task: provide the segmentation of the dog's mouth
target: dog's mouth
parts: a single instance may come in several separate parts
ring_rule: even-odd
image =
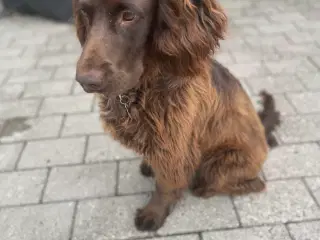
[[[81,86],[83,90],[87,93],[103,93],[106,89],[102,87],[94,86],[96,85],[92,85],[88,84],[90,85],[82,84],[80,83]]]

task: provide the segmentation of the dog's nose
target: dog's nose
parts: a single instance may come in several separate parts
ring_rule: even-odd
[[[80,83],[80,84],[86,92],[95,92],[101,90],[102,84],[102,80],[100,76],[97,76],[97,74],[89,73],[85,73],[87,74],[77,74],[76,77],[76,81]]]

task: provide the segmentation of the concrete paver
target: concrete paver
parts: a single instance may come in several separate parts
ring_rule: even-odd
[[[70,230],[72,223],[72,218],[74,210],[74,203],[61,203],[57,204],[31,205],[28,206],[12,208],[5,208],[0,210],[0,230],[2,239],[19,240],[68,240],[70,235]]]
[[[37,168],[50,167],[59,165],[78,164],[82,162],[84,153],[86,140],[85,137],[80,137],[78,138],[55,139],[51,140],[42,140],[34,141],[27,143],[20,160],[18,166],[19,169]]]
[[[291,239],[287,230],[285,226],[281,225],[277,225],[279,226],[265,227],[258,227],[239,229],[214,232],[203,233],[203,240],[232,240],[236,239],[241,240],[259,240],[272,240],[270,239],[277,240],[291,240]]]
[[[295,240],[315,240],[319,239],[320,225],[320,221],[312,221],[314,222],[309,222],[293,224],[289,224],[288,227],[289,230],[291,234]]]
[[[130,150],[124,147],[119,143],[113,140],[110,135],[104,134],[103,135],[91,136],[89,137],[87,154],[86,155],[86,162],[91,162],[106,161],[111,161],[137,158],[138,156],[137,154]]]
[[[106,164],[97,164],[91,165],[63,167],[59,167],[53,168],[49,175],[47,187],[44,194],[44,201],[53,201],[75,199],[80,199],[96,197],[111,196],[115,195],[116,183],[116,163],[108,163]]]
[[[276,1],[264,0],[219,0],[229,16],[229,28],[227,39],[221,42],[221,48],[215,56],[240,79],[255,105],[259,109],[257,96],[262,88],[274,93],[277,106],[282,115],[283,122],[276,135],[280,143],[279,148],[271,150],[263,170],[267,183],[267,190],[263,193],[236,197],[218,196],[205,200],[192,197],[187,193],[161,228],[156,234],[137,231],[134,226],[134,216],[136,209],[145,205],[154,187],[153,180],[142,177],[139,172],[141,157],[112,140],[109,135],[104,134],[99,120],[97,100],[91,95],[86,94],[74,80],[76,63],[80,53],[80,46],[72,26],[38,18],[14,15],[0,20],[0,226],[1,240],[126,240],[141,239],[176,240],[243,240],[318,240],[320,235],[320,136],[320,21],[319,17],[320,5],[318,0],[280,0]]]

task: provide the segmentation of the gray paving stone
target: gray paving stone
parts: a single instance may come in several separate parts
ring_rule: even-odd
[[[8,119],[18,117],[34,117],[40,105],[40,100],[36,100],[30,99],[31,100],[26,100],[7,102],[0,102],[0,119]]]
[[[8,121],[1,134],[0,138],[0,142],[8,143],[9,142],[28,140],[34,140],[43,138],[58,137],[62,122],[62,116],[53,116],[49,117],[37,118],[31,119],[23,118],[13,119],[10,121]]]
[[[136,239],[142,237],[151,236],[151,233],[145,232],[141,232],[135,229],[134,224],[134,216],[137,209],[147,203],[148,198],[144,195],[134,195],[136,196],[116,197],[110,198],[80,201],[75,221],[75,226],[72,240],[104,239],[113,240]]]
[[[6,72],[0,72],[0,86],[4,84],[7,79],[8,73]]]
[[[230,35],[230,37],[222,41],[221,41],[220,45],[220,49],[223,51],[235,51],[240,50],[246,47],[246,43],[244,41],[241,37],[231,37]]]
[[[55,82],[51,82],[31,83],[27,84],[26,87],[23,97],[42,97],[61,96],[70,94],[72,85],[74,83],[71,81],[53,81]]]
[[[312,42],[311,43],[315,41],[314,37],[310,33],[306,31],[304,32],[296,30],[297,31],[292,31],[284,33],[288,36],[288,38],[295,44],[308,43]]]
[[[0,173],[0,206],[11,205],[23,204],[34,203],[39,203],[41,193],[44,186],[47,174],[47,170],[34,170],[32,171],[16,172]]]
[[[278,135],[283,142],[288,143],[296,143],[310,141],[316,141],[320,140],[320,114],[314,114],[312,115],[308,115],[300,116],[302,115],[294,116],[287,116],[282,118],[282,123],[277,132]]]
[[[233,35],[240,36],[238,35],[252,36],[256,36],[260,34],[257,28],[257,27],[250,25],[252,26],[242,26],[241,28],[235,27],[237,28],[232,28],[232,26],[229,27],[231,33],[232,31]]]
[[[308,20],[310,21],[301,21],[296,23],[296,26],[298,26],[298,28],[302,30],[303,29],[314,30],[318,30],[320,29],[319,22],[316,20],[312,21]]]
[[[313,72],[315,73],[302,74],[298,74],[298,75],[300,79],[305,85],[308,89],[313,90],[319,90],[320,88],[320,73],[318,72]]]
[[[75,83],[73,87],[72,93],[75,94],[85,94],[86,93],[83,89],[80,84],[76,83]]]
[[[88,148],[86,158],[86,162],[112,161],[116,160],[125,159],[136,158],[139,156],[132,151],[133,150],[128,149],[123,146],[118,142],[112,139],[112,137],[106,134],[104,135],[94,136],[90,136],[89,139]],[[99,124],[98,122],[94,124]]]
[[[240,240],[291,240],[291,239],[284,225],[277,225],[279,226],[261,227],[248,228],[240,229],[228,230],[224,231],[214,232],[203,233],[203,240],[233,240],[237,239]]]
[[[29,70],[30,69],[24,70],[19,69],[12,73],[9,79],[8,78],[8,83],[27,83],[43,81],[49,81],[51,78],[54,72],[54,68],[50,68],[46,67],[48,68],[33,69]]]
[[[320,56],[316,56],[318,57],[311,57],[311,61],[315,63],[319,70],[320,70]]]
[[[76,96],[54,97],[46,98],[43,103],[40,111],[40,115],[61,114],[79,113],[90,112],[92,107],[93,101],[93,96],[89,95],[78,95]]]
[[[253,77],[264,76],[267,72],[265,66],[259,63],[249,63],[247,64],[235,64],[228,66],[229,70],[238,78],[248,78]]]
[[[313,43],[305,43],[303,44],[299,44],[283,46],[275,46],[276,49],[279,54],[285,59],[289,60],[300,57],[304,57],[315,56],[320,54],[320,48],[318,47]]]
[[[254,48],[256,49],[243,50],[236,52],[238,51],[234,51],[230,54],[235,58],[236,63],[243,64],[261,63],[265,61],[277,61],[281,59],[281,56],[273,50],[272,49],[268,49],[260,48],[258,49]]]
[[[300,145],[280,146],[271,150],[269,154],[268,158],[264,165],[264,171],[265,175],[268,180],[286,178],[309,176],[320,175],[320,163],[319,159],[320,153],[320,147],[316,144],[298,144]]]
[[[252,90],[254,94],[258,94],[262,89],[264,89],[271,93],[281,93],[293,91],[302,91],[306,89],[304,87],[297,76],[267,76],[266,77],[260,78],[250,78],[246,79],[247,84],[248,83]]]
[[[74,207],[74,203],[60,203],[58,204],[51,204],[30,206],[15,208],[0,209],[0,226],[1,238],[5,240],[51,240],[69,240],[69,235]]]
[[[306,73],[311,72],[315,72],[316,68],[307,60],[303,58],[299,59],[287,60],[285,60],[274,62],[266,62],[266,65],[269,70],[274,74],[279,74],[277,75],[285,74],[283,75],[290,74],[296,74],[297,72]]]
[[[306,182],[308,186],[312,192],[312,193],[317,200],[320,206],[320,177],[309,177],[311,178],[306,178]]]
[[[265,37],[257,36],[249,36],[245,37],[246,42],[251,46],[254,47],[264,47],[277,46],[281,45],[284,46],[288,45],[288,41],[287,40],[284,36],[278,35],[273,35],[269,36],[263,36]]]
[[[48,55],[55,55],[63,53],[64,55],[63,47],[62,45],[58,46],[42,45],[28,45],[22,55],[23,58],[31,57],[33,58],[37,58]]]
[[[46,167],[60,165],[76,164],[82,162],[85,146],[85,137],[75,138],[62,139],[28,142],[24,150],[18,165],[18,168],[22,169],[29,168]]]
[[[320,100],[319,102],[320,96],[320,92],[304,92],[302,93],[290,93],[287,95],[292,104],[293,104],[298,111],[298,112],[303,114],[310,113],[315,113],[320,112]]]
[[[24,88],[24,86],[20,84],[7,84],[7,85],[0,87],[0,101],[5,100],[16,100],[22,95]]]
[[[37,45],[43,45],[47,42],[48,38],[48,36],[42,35],[38,35],[34,36],[34,34],[32,37],[20,38],[15,38],[15,40],[12,46],[17,47],[15,46],[20,46]]]
[[[129,194],[145,192],[149,192],[155,190],[155,183],[153,179],[154,178],[146,178],[141,175],[139,165],[140,167],[141,160],[133,160],[129,161],[124,161],[119,163],[119,183],[118,190],[119,194]]]
[[[296,29],[294,25],[290,23],[281,23],[279,24],[274,24],[260,25],[259,28],[260,32],[264,34],[276,34],[285,32],[290,31],[292,31]]]
[[[36,64],[36,60],[35,59],[31,59],[13,58],[9,59],[3,58],[4,59],[0,59],[0,71],[12,70],[15,69],[30,69],[34,68]]]
[[[52,169],[49,178],[47,187],[45,193],[44,197],[44,201],[62,200],[73,199],[80,199],[89,197],[93,197],[110,196],[115,194],[116,176],[116,163],[109,163],[107,164],[103,164],[87,165],[67,167],[60,167]]]
[[[64,49],[68,52],[73,52],[80,53],[81,51],[81,44],[80,46],[79,42],[75,42],[77,41],[70,43],[70,42],[65,44]]]
[[[221,51],[220,52],[216,52],[215,57],[214,55],[214,59],[215,59],[221,63],[221,64],[226,65],[235,63],[233,57],[232,59],[232,55],[228,52],[225,52]]]
[[[251,194],[235,198],[235,205],[240,216],[241,221],[244,226],[251,226],[265,224],[285,223],[291,221],[299,221],[316,219],[320,217],[320,210],[308,192],[304,184],[299,180],[289,180],[285,181],[276,181],[268,182],[266,192],[259,194]]]
[[[4,171],[13,170],[19,157],[23,147],[23,144],[19,143],[15,144],[12,144],[0,145],[0,171]],[[0,129],[1,131],[1,127]]]
[[[289,12],[283,13],[283,12],[279,14],[274,14],[270,16],[271,21],[278,23],[289,23],[293,22],[306,21],[306,17],[300,13],[298,12]]]
[[[289,224],[288,227],[289,230],[294,239],[295,240],[317,240],[319,239],[320,227],[320,221],[312,221],[314,222],[309,222],[293,224]]]
[[[66,121],[65,121],[62,133],[63,136],[82,135],[92,134],[99,133],[103,133],[103,129],[100,122],[98,113],[92,113],[90,114],[83,114],[71,115],[67,116]]]
[[[232,20],[230,21],[236,25],[241,26],[243,26],[255,24],[260,25],[264,25],[269,23],[269,20],[264,16],[254,17],[249,17],[241,16],[241,18],[230,19]]]
[[[24,50],[24,48],[22,47],[11,48],[13,47],[10,48],[0,49],[0,57],[3,58],[17,57],[21,56]]]
[[[43,56],[43,57],[39,59],[38,66],[39,67],[55,66],[59,67],[60,66],[64,66],[68,65],[71,66],[75,66],[79,56],[78,56],[75,54],[58,54],[60,55],[52,56]]]
[[[199,236],[194,234],[195,235],[183,235],[179,236],[163,237],[157,237],[151,239],[157,240],[199,240]],[[147,240],[152,238],[149,238],[145,240]]]
[[[54,79],[58,79],[60,80],[64,79],[70,81],[68,80],[73,80],[75,79],[76,71],[76,66],[71,66],[69,67],[58,67],[54,75]]]

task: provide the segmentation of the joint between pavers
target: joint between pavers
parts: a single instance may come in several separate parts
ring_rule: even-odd
[[[295,240],[294,236],[292,235],[289,228],[288,223],[285,223],[284,225],[287,232],[291,240]]]
[[[230,196],[231,204],[232,202],[233,209],[235,213],[240,229],[241,228],[243,227],[243,224],[242,224],[240,215],[234,201],[234,197],[232,196]]]
[[[22,158],[23,153],[27,145],[27,142],[24,142],[22,146],[21,150],[19,154],[15,164],[14,167],[14,171],[17,171],[18,170],[18,166]]]
[[[6,85],[8,82],[12,74],[12,70],[7,70],[9,71],[5,71],[5,76],[3,81],[0,85],[1,87]]]
[[[316,68],[319,70],[320,70],[320,66],[315,62],[311,56],[307,56],[307,60]]]
[[[286,92],[284,93],[283,94],[283,95],[285,99],[293,109],[296,114],[299,114],[299,112],[297,108],[293,103],[288,96],[288,93]]]
[[[62,136],[62,135],[65,124],[67,118],[67,114],[63,114],[62,117],[62,119],[60,127],[58,134],[58,138],[57,136],[58,139],[63,137]]]
[[[302,178],[302,181],[306,188],[309,194],[315,203],[318,207],[320,210],[320,201],[319,203],[313,192],[310,188],[308,184],[307,183],[305,178],[309,176],[306,176]]]
[[[42,205],[43,203],[44,197],[47,187],[50,175],[52,169],[50,166],[47,171],[47,173],[44,184],[43,188],[40,195],[40,199],[39,201]]]
[[[120,179],[119,181],[120,175],[120,164],[118,161],[116,164],[115,179],[115,196],[119,196],[119,187]]]
[[[43,97],[39,97],[41,98],[38,98],[40,102],[38,107],[36,111],[35,117],[32,118],[39,118],[40,116],[40,112],[44,103],[45,98]]]
[[[83,158],[81,162],[84,164],[88,164],[86,162],[86,159],[88,151],[89,141],[89,136],[85,136],[85,142],[83,152]]]
[[[71,223],[69,235],[69,238],[67,239],[71,240],[73,239],[75,224],[76,217],[78,209],[78,205],[79,203],[77,200],[74,205],[74,208]]]

